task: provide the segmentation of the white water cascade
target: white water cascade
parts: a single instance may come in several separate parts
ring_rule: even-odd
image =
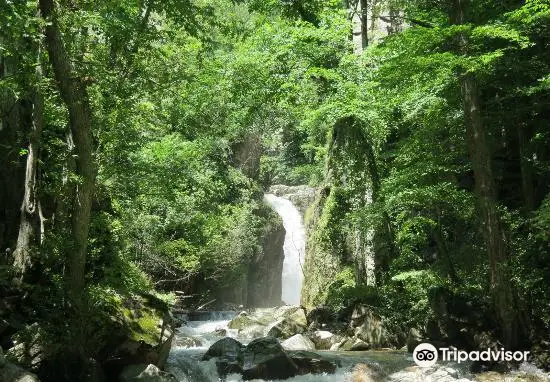
[[[292,305],[299,305],[303,280],[303,268],[305,252],[305,231],[301,215],[297,208],[287,199],[271,194],[267,194],[264,196],[267,203],[281,216],[286,233],[284,243],[284,258],[282,274],[282,301],[287,304]]]

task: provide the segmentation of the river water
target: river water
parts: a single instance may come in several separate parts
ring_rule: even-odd
[[[520,370],[506,375],[499,375],[495,373],[489,373],[478,379],[469,373],[469,364],[463,364],[459,365],[453,362],[439,363],[432,367],[423,369],[416,367],[410,354],[399,351],[336,352],[322,351],[316,351],[322,357],[332,359],[340,364],[335,373],[330,375],[314,375],[310,374],[298,376],[285,380],[291,382],[474,382],[478,381],[489,382],[543,382],[550,381],[550,376],[529,364],[521,365]],[[187,321],[185,325],[178,329],[176,344],[172,349],[166,365],[166,370],[178,378],[178,382],[218,382],[222,381],[217,374],[215,360],[201,361],[203,355],[213,343],[225,336],[234,338],[247,345],[251,338],[240,337],[237,331],[226,328],[235,313],[227,312],[218,313],[214,312],[209,316],[204,316],[202,321]],[[378,375],[370,379],[364,376],[359,376],[353,371],[359,365],[367,365],[369,369],[377,371]],[[198,345],[190,347],[178,346],[178,341],[184,338],[192,338],[198,341]],[[231,382],[242,382],[241,375],[234,374],[227,377],[224,381]],[[254,382],[264,382],[264,380],[254,380]]]
[[[422,369],[415,366],[411,355],[405,352],[394,351],[340,352],[316,351],[320,356],[334,360],[339,366],[333,375],[303,375],[285,380],[292,382],[376,382],[380,381],[397,382],[473,382],[475,377],[469,374],[467,364],[458,365],[454,363],[438,364],[432,368]],[[241,337],[237,330],[228,329],[228,324],[237,312],[209,312],[186,317],[182,317],[186,323],[176,331],[176,345],[172,349],[165,369],[176,376],[179,382],[216,382],[221,381],[217,373],[214,359],[204,362],[200,359],[212,344],[225,336],[234,338],[245,344],[251,341],[251,337]],[[282,218],[286,232],[284,247],[284,259],[282,275],[282,301],[290,305],[299,305],[303,278],[302,264],[304,260],[305,244],[305,232],[300,213],[289,200],[266,193],[265,200]],[[549,377],[530,365],[522,365],[523,371],[511,374],[501,378],[498,374],[494,378],[482,379],[487,382],[550,381]],[[371,378],[354,372],[358,365],[365,366],[369,369],[376,371],[377,375]],[[240,375],[230,375],[224,380],[230,382],[239,382],[243,380]]]

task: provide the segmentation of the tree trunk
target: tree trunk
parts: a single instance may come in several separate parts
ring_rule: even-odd
[[[533,167],[530,161],[529,157],[531,153],[529,149],[529,132],[524,131],[528,128],[527,124],[518,124],[517,129],[520,160],[522,183],[522,187],[525,210],[529,212],[534,211],[536,207],[535,202],[534,182],[533,175]]]
[[[28,269],[32,265],[31,258],[31,247],[41,240],[42,234],[39,227],[41,226],[38,208],[37,191],[37,168],[40,145],[40,141],[44,123],[44,101],[39,86],[35,86],[32,104],[32,117],[31,130],[29,136],[29,141],[26,166],[23,201],[21,207],[20,224],[16,248],[14,252],[14,267],[19,275],[23,277]],[[38,81],[42,78],[42,74],[40,62],[40,49],[38,49],[38,62],[36,68],[36,80]]]
[[[491,275],[491,290],[503,341],[508,350],[518,347],[523,327],[520,323],[520,316],[517,306],[516,294],[510,280],[510,276],[508,268],[509,250],[497,207],[497,196],[492,169],[490,148],[481,110],[481,104],[477,82],[472,72],[461,75],[460,83],[463,101],[464,119],[467,137],[468,148],[475,180],[475,192],[477,201],[478,213],[480,218],[490,265]],[[451,13],[451,20],[453,24],[460,25],[465,23],[466,0],[455,0],[454,7]],[[462,33],[459,37],[459,47],[462,52],[467,51],[468,42],[466,37]]]
[[[48,23],[45,28],[45,41],[53,71],[61,96],[68,109],[70,126],[75,148],[76,160],[76,174],[79,178],[71,208],[71,225],[72,247],[69,251],[65,277],[71,302],[78,305],[84,292],[85,282],[85,267],[88,235],[96,169],[93,157],[92,112],[85,83],[78,76],[75,72],[65,49],[55,12],[53,0],[39,0],[42,16]]]
[[[0,86],[0,257],[1,263],[13,262],[12,254],[18,237],[19,218],[25,173],[23,159],[20,155],[20,149],[24,143],[21,138],[24,134],[24,117],[25,111],[23,103],[9,86]],[[7,54],[0,54],[0,79],[17,76],[17,70],[20,66],[20,56],[16,54],[9,54],[10,49]],[[2,35],[2,28],[0,28],[0,45],[4,45],[6,37]],[[17,51],[17,41],[10,50]]]
[[[360,0],[360,8],[361,30],[361,41],[362,49],[365,50],[368,46],[368,28],[369,30],[368,21],[368,0]]]

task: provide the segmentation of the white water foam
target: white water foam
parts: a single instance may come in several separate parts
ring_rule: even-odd
[[[299,210],[289,200],[270,194],[266,194],[264,197],[267,203],[281,216],[286,233],[284,244],[284,258],[282,276],[282,301],[287,304],[292,305],[299,305],[303,280],[303,268],[305,253],[305,230]]]

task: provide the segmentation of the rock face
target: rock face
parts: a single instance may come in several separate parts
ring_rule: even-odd
[[[281,305],[281,298],[282,284],[281,280],[284,257],[283,244],[284,246],[285,231],[282,220],[277,213],[270,208],[267,204],[263,204],[255,213],[259,221],[259,226],[254,253],[248,256],[247,269],[238,275],[235,275],[236,279],[232,281],[230,288],[221,286],[216,291],[216,297],[219,305],[226,306],[246,306],[252,308],[261,308]]]
[[[395,341],[392,339],[381,318],[376,316],[369,307],[362,305],[356,306],[352,315],[351,323],[351,327],[354,328],[354,336],[367,344],[369,348],[374,348],[391,347]]]
[[[315,344],[308,338],[301,334],[297,334],[287,339],[281,343],[282,347],[286,350],[290,350],[294,351],[301,350],[315,350],[316,348]]]
[[[286,232],[282,220],[275,212],[270,209],[266,217],[266,224],[263,228],[261,239],[261,249],[257,254],[248,267],[247,302],[247,307],[270,307],[279,305],[281,303],[282,281],[281,281],[284,258],[284,252],[283,247]]]

